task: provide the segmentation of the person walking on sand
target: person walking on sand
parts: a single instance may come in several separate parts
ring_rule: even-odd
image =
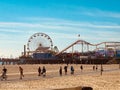
[[[74,73],[74,67],[72,65],[70,69],[71,69],[71,75],[75,74]]]
[[[83,66],[82,65],[80,67],[82,73],[83,69]]]
[[[93,66],[93,71],[95,71],[95,66]]]
[[[41,76],[41,67],[39,67],[38,70],[38,76]]]
[[[98,69],[98,65],[96,65],[96,72]]]
[[[59,73],[61,77],[62,75],[62,67],[60,65]]]
[[[47,76],[46,75],[46,69],[44,65],[42,71],[43,77]]]
[[[65,75],[67,75],[67,66],[64,66]]]
[[[6,76],[7,72],[7,68],[6,70],[5,65],[2,70],[3,72],[1,76],[1,80],[5,79],[6,81],[7,79],[7,74]]]
[[[23,76],[24,78],[23,69],[20,65],[19,68],[20,74],[20,78],[21,80]]]

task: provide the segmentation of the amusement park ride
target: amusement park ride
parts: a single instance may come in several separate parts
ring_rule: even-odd
[[[34,58],[38,58],[36,59],[41,58],[47,58],[45,57],[49,58],[49,56],[46,56],[49,54],[50,56],[50,52],[51,52],[53,48],[53,44],[52,40],[47,34],[43,33],[36,33],[32,35],[29,39],[27,45],[27,55],[28,57],[32,56]],[[26,56],[26,52],[24,52],[25,55],[23,56]]]
[[[97,44],[92,44],[86,41],[80,39],[76,41],[61,51],[58,50],[57,46],[53,46],[53,43],[51,37],[44,33],[35,33],[28,39],[27,46],[27,51],[26,49],[26,45],[24,45],[24,51],[19,59],[20,63],[61,63],[65,62],[74,63],[72,62],[79,63],[99,63],[104,60],[104,63],[107,63],[109,60],[114,59],[120,59],[120,42],[104,42]],[[78,46],[77,50],[73,50],[76,49],[73,47]],[[66,52],[69,50],[71,50],[71,52]],[[92,46],[92,50],[91,48]]]

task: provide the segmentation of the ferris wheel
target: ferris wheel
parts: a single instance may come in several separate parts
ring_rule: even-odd
[[[53,44],[52,40],[47,34],[43,33],[36,33],[32,35],[29,39],[27,45],[27,50],[30,52],[44,52],[48,50],[52,50]]]

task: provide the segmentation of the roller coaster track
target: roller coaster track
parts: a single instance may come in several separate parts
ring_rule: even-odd
[[[119,46],[120,48],[120,42],[103,42],[96,44],[92,44],[86,41],[82,40],[79,40],[75,41],[75,42],[71,44],[67,47],[61,51],[56,54],[57,55],[61,54],[62,53],[68,49],[76,44],[84,44],[94,46],[98,46],[102,44],[105,44],[107,48],[108,47],[115,47]],[[113,45],[106,45],[108,44],[115,44]]]

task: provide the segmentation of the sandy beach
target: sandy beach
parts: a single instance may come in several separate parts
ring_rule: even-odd
[[[0,81],[0,90],[37,90],[50,89],[63,88],[67,88],[81,86],[88,86],[93,88],[93,90],[120,90],[120,72],[119,65],[115,64],[117,65],[112,64],[110,65],[103,65],[104,71],[102,77],[100,74],[100,65],[98,65],[98,69],[97,71],[93,71],[93,65],[83,65],[83,71],[81,72],[80,68],[80,64],[76,65],[77,64],[72,64],[75,70],[74,75],[71,75],[70,72],[70,66],[72,65],[68,65],[68,72],[66,76],[64,73],[64,68],[65,64],[60,65],[58,64],[41,64],[37,65],[33,64],[35,65],[21,65],[22,68],[23,66],[24,72],[25,78],[24,76],[22,80],[19,79],[19,65],[6,65],[4,66],[8,69],[7,76],[8,74],[8,79],[5,81]],[[46,77],[40,76],[38,76],[38,74],[37,70],[40,65],[41,69],[44,65],[46,68],[47,72]],[[61,77],[59,74],[59,67],[62,66],[63,75]],[[1,64],[0,69],[1,69],[0,72],[1,72],[3,67]]]

